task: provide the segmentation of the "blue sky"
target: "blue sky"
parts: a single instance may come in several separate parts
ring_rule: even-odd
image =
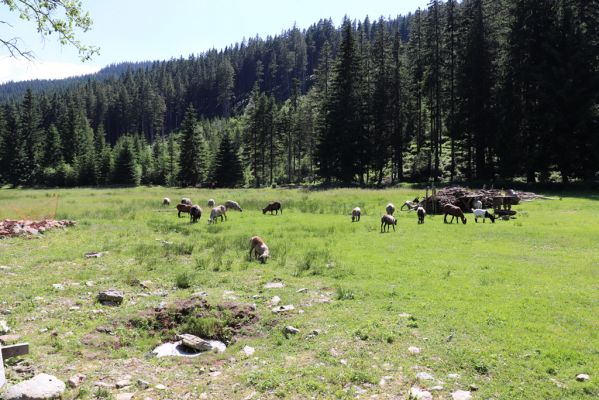
[[[160,60],[200,53],[211,48],[221,49],[228,45],[249,37],[275,35],[295,24],[302,30],[322,18],[332,18],[336,26],[346,14],[352,19],[362,19],[367,15],[373,19],[404,14],[427,6],[428,0],[253,0],[171,0],[83,0],[83,6],[95,21],[91,31],[78,36],[84,43],[101,47],[100,55],[85,63],[79,62],[76,51],[69,47],[61,46],[51,37],[42,40],[35,30],[33,24],[20,21],[16,15],[7,15],[5,5],[0,3],[0,19],[8,21],[14,28],[0,24],[0,36],[4,39],[16,36],[20,37],[22,47],[34,51],[37,60],[33,62],[10,59],[4,49],[0,49],[0,82],[40,78],[58,78],[92,72],[108,64],[126,61]]]

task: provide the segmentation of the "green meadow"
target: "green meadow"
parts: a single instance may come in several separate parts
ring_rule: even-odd
[[[12,332],[30,344],[30,355],[6,361],[7,377],[13,384],[28,377],[17,367],[29,365],[37,371],[52,374],[65,381],[78,372],[87,375],[82,386],[65,391],[65,399],[113,399],[121,392],[136,393],[134,398],[171,399],[371,398],[408,399],[411,386],[432,390],[433,399],[450,399],[452,392],[474,386],[473,399],[591,399],[599,396],[599,196],[589,193],[520,203],[516,220],[476,223],[470,213],[467,224],[443,224],[443,216],[427,216],[425,225],[418,225],[415,213],[398,212],[397,232],[380,233],[380,218],[388,201],[399,207],[406,200],[425,194],[415,189],[306,191],[285,189],[203,190],[144,187],[123,189],[0,190],[0,219],[40,218],[49,215],[78,221],[76,227],[51,231],[32,239],[16,238],[0,239],[0,319],[6,320]],[[231,331],[235,316],[226,309],[205,318],[183,319],[161,330],[149,316],[161,304],[168,314],[195,294],[216,309],[223,304],[255,304],[255,319]],[[152,357],[152,348],[190,330],[228,339],[227,351],[192,358]],[[244,212],[229,211],[227,222],[208,225],[207,199],[239,201]],[[200,222],[190,225],[188,216],[178,218],[174,206],[181,197],[189,197],[205,210]],[[265,265],[248,258],[250,236],[264,237],[272,256]],[[116,308],[97,303],[97,293],[110,287],[124,291],[126,301]],[[283,214],[263,215],[261,209],[273,199],[282,202]],[[271,302],[274,295],[295,309],[286,313],[273,313]],[[98,380],[110,384],[127,377],[133,385],[123,389],[95,387]],[[351,223],[350,210],[358,205],[363,211],[361,222]],[[418,381],[417,373],[428,372],[434,379]],[[84,258],[86,252],[104,252],[101,258]],[[589,382],[576,382],[579,373],[590,374]],[[283,288],[264,288],[268,282],[283,282]],[[296,335],[284,332],[288,324],[300,330]],[[138,378],[151,383],[148,390],[136,384]],[[165,195],[173,201],[170,207],[160,206]],[[248,345],[256,350],[250,356],[242,350]],[[420,348],[418,355],[408,350],[410,346]]]

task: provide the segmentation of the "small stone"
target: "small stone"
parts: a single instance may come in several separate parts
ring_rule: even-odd
[[[93,287],[95,284],[95,282],[93,281],[86,281],[85,284],[87,287]]]
[[[19,341],[21,337],[20,335],[3,335],[1,336],[0,337],[0,345],[7,345]]]
[[[479,387],[475,384],[470,384],[469,387],[470,391],[478,391],[479,389]]]
[[[451,373],[447,375],[448,379],[459,379],[460,377],[460,375],[456,373]]]
[[[432,375],[426,372],[420,372],[416,374],[416,378],[419,380],[424,381],[433,380],[434,378]]]
[[[85,258],[99,258],[103,256],[105,254],[102,252],[89,252],[84,254]]]
[[[253,347],[245,345],[242,350],[245,354],[247,357],[251,356],[255,353],[255,349]]]
[[[154,386],[155,389],[160,390],[162,391],[167,389],[165,385],[161,384],[158,384]]]
[[[103,304],[108,305],[119,305],[123,302],[124,298],[123,292],[113,289],[109,289],[98,294],[98,301]]]
[[[64,285],[63,285],[59,283],[55,284],[52,284],[52,287],[56,290],[64,290]]]
[[[209,399],[208,393],[204,392],[202,392],[199,397],[200,399],[201,400],[205,400]]]
[[[348,361],[345,359],[341,359],[340,362],[341,364],[346,365],[348,364]]]
[[[81,307],[79,306],[72,306],[68,309],[71,311],[77,311],[81,309]]]
[[[401,318],[407,318],[411,317],[411,314],[403,312],[398,315]]]
[[[130,379],[122,379],[116,382],[116,387],[117,389],[121,389],[132,385]]]
[[[285,329],[285,333],[290,334],[296,334],[300,332],[300,330],[292,326],[286,326]]]
[[[94,382],[93,386],[107,389],[111,389],[115,388],[115,384],[99,381],[96,382]]]
[[[587,374],[581,374],[583,373],[576,375],[576,380],[580,382],[585,382],[589,380],[590,380],[590,376]]]
[[[286,312],[294,310],[294,306],[292,305],[286,305],[282,306],[279,306],[272,308],[272,312],[275,313],[279,313]]]
[[[214,372],[210,372],[208,375],[212,377],[217,377],[221,375],[222,373],[222,371],[212,371]]]
[[[137,384],[140,389],[144,390],[150,387],[149,382],[146,381],[141,379],[138,379]]]
[[[285,284],[282,282],[269,282],[264,285],[264,288],[267,289],[281,288],[285,287]]]
[[[411,346],[408,348],[408,352],[413,355],[416,355],[421,353],[421,349],[417,347]]]
[[[194,298],[198,298],[207,297],[208,295],[208,293],[204,291],[200,292],[193,293],[191,297]]]
[[[24,400],[31,399],[35,400],[42,399],[53,399],[60,398],[66,387],[65,383],[54,376],[46,374],[39,374],[31,379],[24,381],[9,388],[4,392],[3,397],[4,400]]]
[[[271,299],[270,303],[274,306],[278,305],[281,301],[281,300],[279,296],[275,296]]]
[[[145,280],[140,282],[140,286],[145,289],[149,289],[153,284],[153,282],[149,280]]]
[[[193,350],[200,351],[200,352],[212,350],[212,345],[210,342],[193,335],[189,334],[180,334],[182,335],[177,335],[177,339],[182,341],[183,346],[187,347]]]
[[[440,385],[438,385],[433,387],[429,390],[434,391],[440,391],[444,390],[444,387]]]
[[[50,329],[46,328],[43,328],[39,329],[40,334],[41,333],[44,333],[48,331]]]
[[[298,293],[307,293],[308,291],[308,289],[306,288],[303,288],[299,289],[295,292]]]
[[[134,393],[118,393],[116,396],[116,400],[129,400],[133,399],[134,395]]]
[[[460,390],[458,390],[452,393],[452,399],[455,400],[472,400],[472,396],[470,392],[468,391]]]
[[[354,386],[353,388],[357,395],[358,394],[365,394],[367,391],[363,388],[359,386],[355,385]]]
[[[83,383],[86,378],[86,376],[82,374],[78,373],[69,379],[68,382],[69,387],[73,388],[77,388],[78,387]]]
[[[412,387],[410,390],[410,399],[417,400],[431,400],[433,399],[432,395],[429,391],[423,390],[417,387]]]

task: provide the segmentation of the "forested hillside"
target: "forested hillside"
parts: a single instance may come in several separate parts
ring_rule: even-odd
[[[596,179],[599,166],[599,0],[467,0],[431,1],[428,9],[391,19],[345,21],[338,28],[329,20],[322,20],[304,30],[294,27],[274,37],[253,38],[221,50],[212,50],[186,58],[134,64],[125,70],[54,82],[35,81],[0,86],[0,181],[16,185],[46,185],[59,186],[125,184],[209,185],[226,186],[313,182],[376,184],[399,181],[524,179],[530,181]]]

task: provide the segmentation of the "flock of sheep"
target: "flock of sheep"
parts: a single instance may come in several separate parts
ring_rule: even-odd
[[[208,199],[207,206],[211,209],[208,224],[215,224],[220,216],[221,222],[227,220],[226,211],[231,210],[243,211],[241,207],[236,201],[228,200],[222,205],[216,206],[214,199]],[[175,206],[178,212],[178,217],[181,217],[181,213],[186,213],[190,215],[190,222],[195,223],[201,218],[203,211],[199,205],[194,205],[190,198],[182,198],[180,203]],[[264,264],[270,255],[268,247],[262,238],[258,236],[253,236],[250,240],[250,250],[249,255],[251,259],[253,253],[256,259]],[[389,227],[396,231],[397,220],[393,215],[396,209],[391,202],[385,208],[386,213],[381,218],[381,232],[389,232]],[[444,223],[447,223],[447,216],[451,216],[450,224],[456,218],[466,224],[467,220],[464,215],[463,211],[458,207],[451,204],[443,205]],[[415,211],[418,218],[418,224],[424,224],[426,213],[425,208],[421,206],[417,198],[412,201],[405,201],[401,208],[407,207],[408,211]],[[478,222],[478,218],[483,218],[483,223],[487,217],[494,223],[495,219],[493,214],[482,208],[482,201],[476,200],[472,211],[475,217],[475,222]],[[275,212],[278,216],[279,210],[282,215],[282,207],[280,202],[275,201],[270,203],[262,209],[263,214]],[[358,207],[354,207],[351,212],[352,222],[359,222],[361,215],[361,209]],[[162,203],[163,206],[169,206],[171,203],[170,199],[165,197]]]

